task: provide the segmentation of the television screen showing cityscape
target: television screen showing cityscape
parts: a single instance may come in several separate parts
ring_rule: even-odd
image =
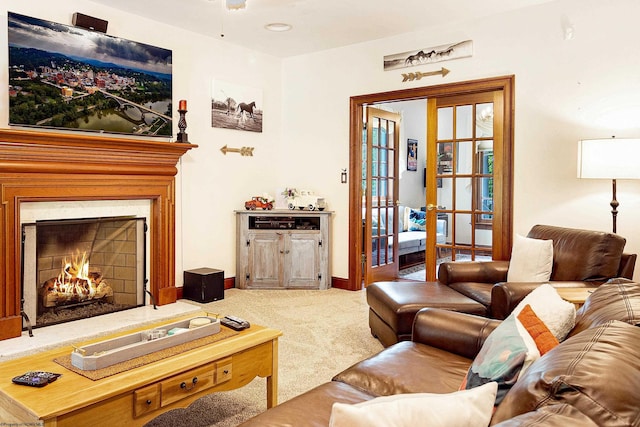
[[[68,25],[60,24],[9,12],[8,17],[9,76],[9,125],[47,128],[68,129],[148,136],[172,137],[172,51]]]

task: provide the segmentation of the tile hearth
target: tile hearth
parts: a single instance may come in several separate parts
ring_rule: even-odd
[[[150,305],[90,318],[41,328],[33,329],[33,337],[29,337],[28,332],[23,330],[21,337],[8,339],[0,341],[0,362],[32,354],[38,352],[103,336],[134,327],[154,323],[179,316],[200,311],[200,307],[182,300],[174,303],[158,306],[156,311]]]

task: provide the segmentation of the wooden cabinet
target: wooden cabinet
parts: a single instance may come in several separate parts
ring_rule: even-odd
[[[241,289],[250,288],[282,289],[287,288],[327,289],[330,285],[329,252],[329,226],[330,212],[302,211],[237,211],[237,233],[236,286]]]

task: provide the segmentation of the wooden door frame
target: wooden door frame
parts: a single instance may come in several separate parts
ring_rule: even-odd
[[[494,249],[494,260],[505,260],[509,258],[512,242],[513,216],[513,179],[514,105],[515,75],[506,76],[400,90],[355,96],[350,98],[350,124],[349,147],[350,153],[349,168],[351,179],[349,185],[349,278],[345,288],[349,290],[362,290],[362,268],[361,253],[363,237],[362,233],[361,168],[362,164],[361,147],[362,142],[361,125],[363,114],[363,106],[379,103],[457,95],[498,90],[502,90],[504,94],[504,115],[503,132],[504,150],[502,154],[505,168],[497,179],[503,180],[502,204],[504,209],[498,219],[501,231],[498,242]]]

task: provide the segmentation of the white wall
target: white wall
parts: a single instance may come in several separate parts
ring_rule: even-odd
[[[474,21],[327,51],[282,60],[82,0],[37,1],[5,0],[0,6],[2,16],[11,11],[67,24],[75,11],[109,20],[109,34],[173,50],[174,104],[180,99],[189,100],[188,133],[190,141],[200,146],[183,157],[178,182],[177,219],[177,284],[182,284],[182,270],[206,266],[224,269],[227,277],[235,275],[235,209],[240,209],[249,197],[287,186],[308,189],[326,197],[333,212],[332,276],[348,277],[348,185],[340,184],[340,171],[349,165],[349,96],[512,74],[516,76],[515,123],[515,232],[524,234],[536,223],[611,231],[611,182],[576,179],[577,139],[611,136],[640,137],[640,51],[636,46],[640,35],[640,3],[635,0],[560,0],[532,8]],[[210,124],[210,90],[213,77],[264,89],[264,129],[260,134],[214,128]],[[384,72],[381,64],[384,55],[469,39],[474,40],[474,57],[414,69],[428,71],[444,66],[452,71],[446,78],[433,77],[402,84],[399,70]],[[627,238],[627,252],[640,252],[640,226],[636,219],[640,210],[640,181],[618,182],[618,233]],[[219,150],[223,145],[255,147],[254,157],[224,156]],[[8,82],[6,50],[0,56],[0,82]],[[0,18],[0,46],[6,46],[6,18]],[[567,23],[574,27],[574,38],[565,41],[563,28]],[[8,114],[5,107],[0,108],[0,127],[8,124]],[[7,90],[0,90],[0,106],[8,105]]]
[[[424,169],[426,162],[427,109],[426,100],[409,100],[382,104],[375,107],[395,112],[401,115],[400,128],[399,169],[399,197],[400,205],[412,207],[418,209],[425,205]],[[407,139],[413,139],[418,141],[417,171],[411,171],[407,169]]]
[[[611,182],[576,179],[577,141],[582,138],[640,136],[640,51],[637,47],[640,31],[636,21],[640,13],[640,2],[633,0],[617,0],[605,3],[597,0],[560,0],[524,10],[442,28],[431,28],[422,32],[286,59],[283,68],[283,106],[287,113],[283,130],[284,150],[291,150],[303,140],[311,147],[306,157],[315,159],[311,165],[302,160],[289,168],[292,180],[318,184],[316,190],[328,196],[332,209],[337,212],[334,221],[333,276],[346,277],[348,273],[348,187],[337,185],[339,168],[346,167],[349,159],[349,96],[512,74],[516,76],[515,105],[515,172],[514,231],[524,235],[536,223],[611,231]],[[414,68],[424,72],[443,66],[452,71],[446,78],[434,77],[414,82],[402,83],[401,70],[383,72],[382,60],[385,55],[469,39],[474,41],[474,57]],[[640,253],[640,181],[619,181],[618,186],[619,213],[618,233],[627,238],[626,252]],[[564,28],[573,26],[574,38],[565,41]]]

